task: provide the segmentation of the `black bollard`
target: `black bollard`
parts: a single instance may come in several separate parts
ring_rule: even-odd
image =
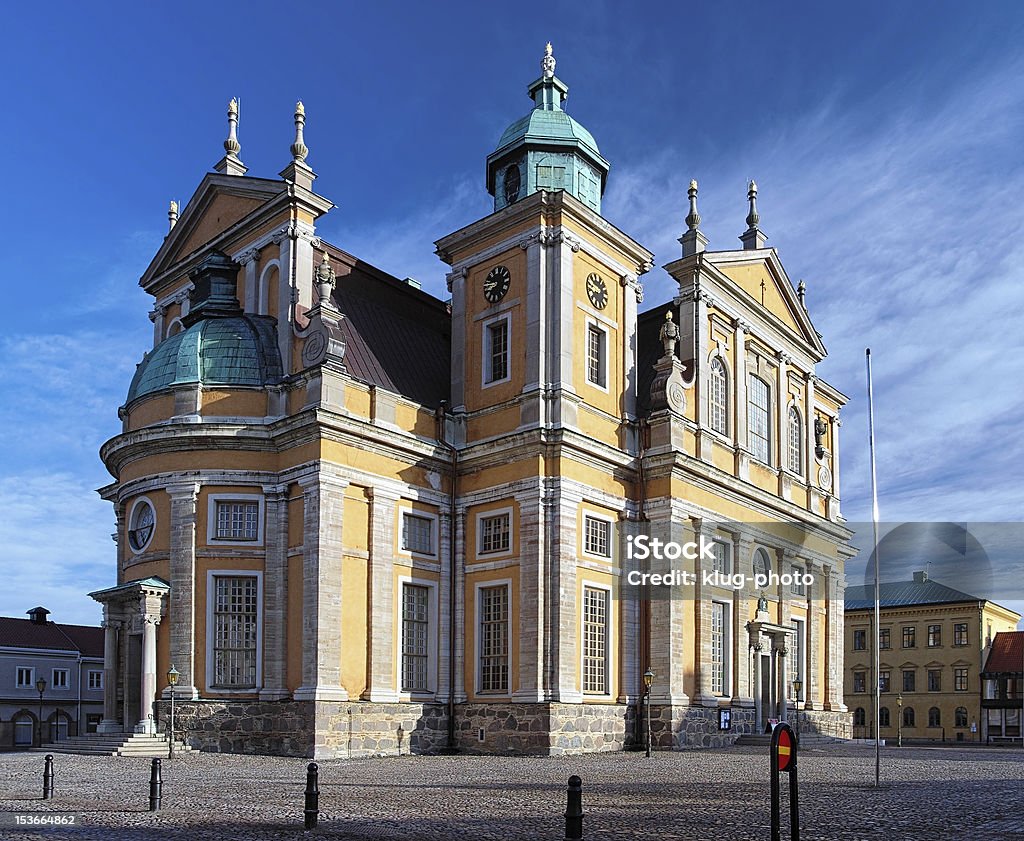
[[[318,763],[312,762],[307,765],[307,779],[305,792],[304,825],[305,830],[317,829],[319,808]]]
[[[582,841],[583,837],[582,781],[579,776],[573,775],[568,779],[567,802],[565,817],[565,841]]]
[[[54,777],[53,768],[53,755],[47,754],[45,758],[43,780],[43,799],[51,799],[53,796],[53,781]]]
[[[162,791],[161,760],[155,757],[152,761],[152,766],[150,782],[149,807],[149,811],[157,811],[161,809]]]

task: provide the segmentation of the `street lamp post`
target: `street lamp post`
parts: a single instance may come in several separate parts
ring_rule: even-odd
[[[654,675],[653,671],[649,667],[643,675],[645,690],[644,696],[646,704],[646,738],[645,736],[646,751],[645,755],[649,758],[651,754],[651,703],[650,699],[651,691]]]
[[[44,679],[41,678],[36,681],[36,688],[39,695],[38,731],[39,745],[43,745],[42,738],[42,719],[43,697],[47,683]]]
[[[793,686],[795,698],[795,715],[796,723],[795,734],[799,740],[800,718],[800,707],[803,684],[802,680],[798,678],[793,681]]]
[[[902,720],[903,722],[902,709],[903,701],[901,692],[897,695],[898,718],[898,747],[902,748]]]
[[[172,664],[167,673],[167,678],[170,689],[170,716],[168,732],[169,738],[169,748],[168,759],[173,758],[174,752],[174,700],[175,688],[178,682],[180,674]]]

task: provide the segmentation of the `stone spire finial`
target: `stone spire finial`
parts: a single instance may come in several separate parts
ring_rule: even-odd
[[[685,219],[688,229],[679,240],[682,247],[682,256],[685,257],[705,251],[708,240],[699,229],[701,218],[697,208],[698,183],[695,179],[690,181],[688,192],[689,202],[689,212]]]
[[[764,247],[767,237],[759,228],[759,215],[756,208],[757,184],[751,179],[748,186],[748,195],[749,211],[746,219],[747,229],[740,237],[744,250],[760,249]]]
[[[236,175],[244,175],[247,169],[239,158],[240,144],[237,138],[237,129],[239,118],[239,103],[236,97],[229,101],[227,113],[229,125],[229,134],[223,145],[226,153],[224,158],[215,166],[215,170],[223,174]]]
[[[542,76],[545,78],[550,78],[554,76],[556,61],[553,55],[553,50],[551,42],[547,42],[544,55],[541,61]]]
[[[300,99],[296,104],[294,116],[295,126],[295,142],[291,145],[291,150],[294,160],[300,162],[304,161],[308,154],[308,149],[304,142],[303,131],[304,131],[305,113],[303,104]]]
[[[169,226],[169,230],[173,229],[178,220],[179,210],[178,201],[171,200],[169,206],[168,214]]]
[[[806,286],[805,281],[801,279],[798,284],[797,291],[798,298],[801,305],[806,309],[805,294],[806,296]]]
[[[330,297],[336,282],[336,276],[332,266],[330,260],[327,250],[325,248],[322,253],[322,261],[318,266],[315,273],[315,278],[321,306],[326,305],[330,305]]]

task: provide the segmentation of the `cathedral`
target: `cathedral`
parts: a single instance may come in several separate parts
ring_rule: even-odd
[[[241,159],[236,102],[229,104],[225,154],[181,210],[172,202],[167,236],[139,281],[152,300],[153,344],[140,361],[119,414],[123,429],[100,449],[113,481],[99,491],[117,513],[117,584],[92,594],[105,612],[103,733],[168,733],[173,692],[175,738],[203,750],[325,758],[444,751],[551,755],[577,752],[721,745],[798,716],[802,731],[848,736],[850,723],[842,695],[844,563],[853,554],[839,509],[839,413],[846,397],[814,374],[826,350],[775,249],[767,246],[751,181],[739,248],[709,251],[691,181],[680,254],[663,268],[678,286],[673,298],[640,312],[653,253],[601,216],[609,165],[592,134],[563,109],[567,93],[548,44],[527,113],[507,126],[485,166],[494,212],[436,241],[451,297],[445,302],[318,237],[317,222],[334,204],[316,192],[299,102],[290,161],[276,180],[251,176]]]

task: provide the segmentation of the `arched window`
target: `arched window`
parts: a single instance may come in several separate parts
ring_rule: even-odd
[[[710,362],[710,379],[709,404],[710,426],[714,431],[724,434],[728,434],[728,408],[729,402],[727,384],[727,376],[725,366],[721,359],[717,356]]]
[[[881,707],[879,710],[879,715],[880,727],[891,727],[890,711],[888,707]]]
[[[928,719],[928,727],[941,727],[941,714],[940,709],[936,707],[929,708]]]
[[[18,746],[29,746],[33,745],[35,736],[35,717],[26,712],[22,712],[14,717],[14,743]]]
[[[857,707],[854,713],[854,726],[865,726],[866,720],[865,709],[861,707]]]
[[[770,463],[770,441],[771,437],[770,416],[770,388],[766,382],[755,375],[751,375],[749,379],[748,392],[748,449],[753,457],[764,463]]]
[[[180,332],[184,329],[180,318],[175,318],[168,325],[165,332],[165,338],[168,338]]]
[[[771,571],[771,562],[768,553],[763,549],[760,548],[755,551],[753,558],[753,571],[755,576],[760,575],[767,577]]]
[[[915,717],[914,710],[912,707],[908,707],[903,710],[903,727],[915,727]]]
[[[799,412],[795,407],[790,407],[788,415],[788,459],[787,466],[790,471],[798,474],[802,472],[802,424]]]
[[[961,706],[956,708],[955,713],[955,727],[966,727],[968,723],[968,716],[967,709]]]

